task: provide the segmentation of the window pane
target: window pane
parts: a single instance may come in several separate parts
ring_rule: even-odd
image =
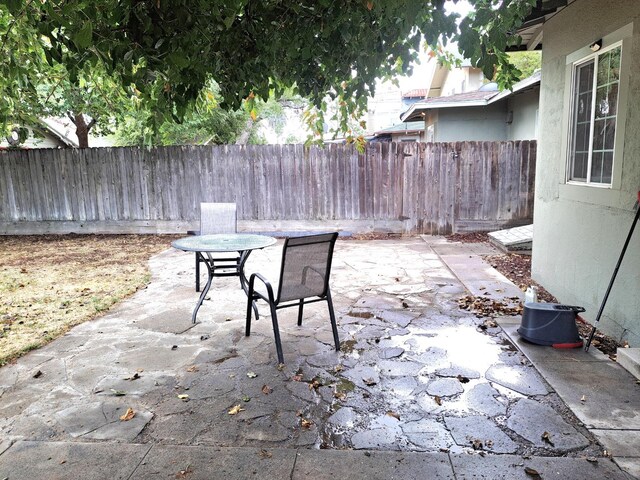
[[[591,182],[596,183],[602,183],[603,158],[603,152],[594,152],[592,156],[591,173]]]
[[[608,119],[606,122],[607,125],[605,133],[605,138],[604,149],[608,150],[613,151],[614,147],[615,136],[616,122],[615,118],[611,119]]]
[[[603,150],[604,146],[605,133],[606,121],[601,119],[602,120],[596,120],[594,127],[593,140],[593,151]]]
[[[610,184],[612,180],[613,155],[613,152],[605,152],[604,155],[603,162],[602,183]]]
[[[584,153],[576,153],[574,159],[572,170],[570,175],[572,180],[586,181],[587,177],[587,164],[588,154]]]

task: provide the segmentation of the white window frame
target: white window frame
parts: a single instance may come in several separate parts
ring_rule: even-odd
[[[572,70],[570,88],[570,105],[568,121],[569,122],[566,169],[566,182],[570,184],[585,185],[601,188],[611,188],[614,182],[614,170],[616,166],[617,149],[616,149],[620,120],[620,102],[622,66],[622,60],[625,51],[622,41],[617,41],[597,51],[572,62]],[[599,59],[606,53],[620,47],[620,69],[618,81],[618,95],[616,101],[616,127],[611,164],[611,179],[609,183],[591,181],[591,172],[593,156],[593,143],[596,111],[597,83]],[[579,67],[593,60],[592,97],[589,124],[588,155],[585,180],[572,179],[573,171],[574,129],[574,118],[576,77]]]

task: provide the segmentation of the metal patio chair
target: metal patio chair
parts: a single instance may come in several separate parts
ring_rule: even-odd
[[[252,302],[261,299],[269,303],[278,359],[279,364],[284,362],[277,317],[277,309],[298,306],[298,325],[302,325],[303,308],[305,304],[321,301],[327,302],[336,351],[340,350],[336,321],[329,286],[329,281],[333,252],[338,233],[328,233],[299,237],[291,237],[286,239],[284,244],[277,297],[274,296],[273,288],[267,279],[258,273],[253,273],[250,278],[249,285],[245,336],[250,336],[252,309]],[[266,286],[266,295],[256,291],[254,285],[257,278]]]
[[[235,233],[237,232],[237,211],[235,203],[200,203],[200,235]],[[214,272],[214,276],[230,276],[237,275],[240,258],[239,254],[231,255],[219,254],[222,255],[213,257]],[[204,261],[196,253],[196,291],[200,292],[200,264]],[[216,272],[219,268],[221,271]]]

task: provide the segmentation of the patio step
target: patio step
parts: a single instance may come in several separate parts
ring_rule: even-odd
[[[521,226],[497,231],[488,233],[489,239],[492,244],[504,251],[509,252],[517,251],[521,253],[528,251],[531,251],[533,239],[533,225],[524,225],[526,226]]]
[[[640,380],[640,348],[617,348],[617,362],[628,371],[638,379]]]

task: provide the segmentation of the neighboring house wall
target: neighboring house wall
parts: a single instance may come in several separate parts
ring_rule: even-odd
[[[437,96],[447,96],[462,93],[476,91],[483,85],[484,77],[481,70],[468,66],[458,68],[453,68],[449,70],[439,95]]]
[[[36,148],[61,148],[66,146],[59,138],[45,131],[41,131],[36,135],[34,135],[33,129],[29,128],[30,134],[26,141],[19,145],[19,148],[27,148],[31,149]],[[0,142],[0,147],[8,148],[10,145],[6,138],[2,138]]]
[[[506,102],[499,102],[487,106],[448,108],[439,109],[435,123],[435,136],[434,141],[439,142],[474,141],[502,141],[507,139],[506,128]]]
[[[403,133],[391,134],[391,138],[393,142],[424,142],[424,132],[416,132],[407,134]]]
[[[509,97],[506,115],[511,117],[511,123],[507,125],[507,140],[531,140],[537,138],[538,124],[539,89],[537,88]]]
[[[610,4],[596,0],[577,0],[545,23],[542,62],[543,75],[540,105],[539,150],[537,169],[532,268],[534,279],[539,282],[563,303],[582,305],[588,310],[582,315],[589,321],[594,321],[633,219],[633,206],[640,183],[640,111],[637,106],[640,95],[640,4],[637,0],[618,0]],[[604,51],[618,40],[622,41],[618,110],[613,163],[611,186],[590,186],[566,181],[567,170],[573,63],[591,54],[588,46],[602,37]],[[599,326],[606,333],[622,340],[627,340],[632,347],[640,347],[640,231],[636,231],[632,239],[612,290]]]

